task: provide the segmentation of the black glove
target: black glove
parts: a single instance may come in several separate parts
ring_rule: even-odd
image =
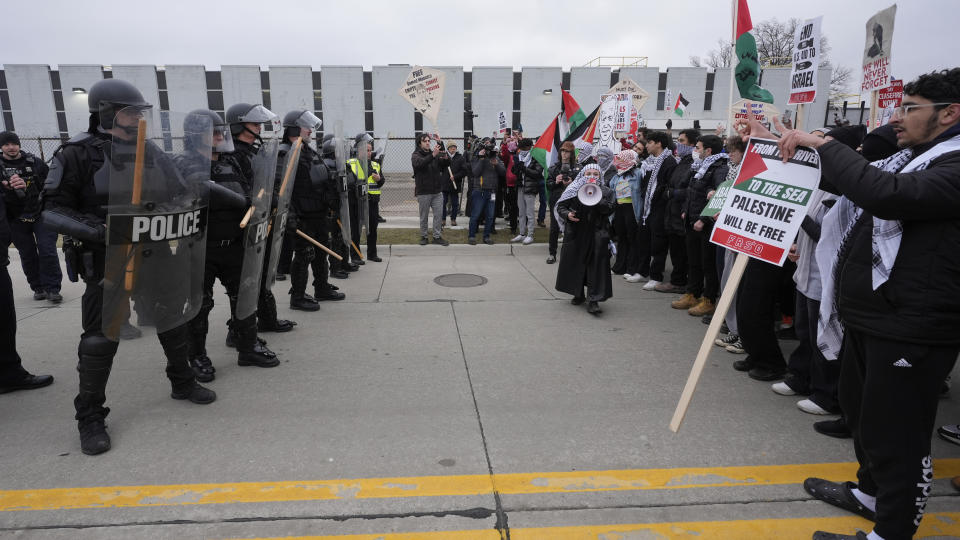
[[[298,220],[296,215],[293,211],[288,211],[286,221],[286,232],[294,234],[298,228]]]

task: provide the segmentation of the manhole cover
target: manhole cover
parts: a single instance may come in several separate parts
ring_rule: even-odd
[[[488,282],[487,278],[479,275],[471,274],[458,273],[456,274],[448,274],[437,276],[434,280],[435,283],[441,286],[448,287],[474,287],[483,285]]]

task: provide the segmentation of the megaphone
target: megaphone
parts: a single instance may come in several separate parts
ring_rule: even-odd
[[[577,198],[584,206],[593,206],[599,203],[603,196],[601,187],[595,179],[589,178],[579,189],[577,193]]]

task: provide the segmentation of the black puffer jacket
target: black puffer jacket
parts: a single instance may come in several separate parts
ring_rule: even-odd
[[[412,154],[411,159],[415,181],[415,195],[437,194],[441,192],[442,184],[448,176],[446,170],[450,162],[447,152],[440,151],[435,157],[431,150],[416,149]]]
[[[707,203],[707,194],[718,187],[726,178],[728,171],[728,157],[723,156],[712,164],[701,178],[696,178],[696,171],[691,169],[685,200],[681,206],[682,212],[686,214],[686,223],[694,223],[699,217]]]
[[[530,159],[530,165],[526,165],[518,157],[514,157],[512,171],[517,178],[517,183],[518,187],[522,186],[523,194],[538,194],[541,186],[544,182],[543,167],[535,159]]]
[[[847,242],[838,264],[836,298],[840,317],[845,325],[869,335],[911,343],[941,345],[960,344],[960,193],[960,152],[949,152],[932,161],[925,170],[902,174],[889,173],[870,166],[862,156],[839,142],[830,141],[819,148],[824,178],[865,211]],[[893,270],[888,281],[874,291],[872,287],[872,216],[890,220],[902,220],[903,236]],[[918,155],[933,146],[929,144],[915,149]]]
[[[685,225],[681,215],[683,211],[683,205],[686,199],[687,188],[689,184],[689,180],[692,175],[691,167],[693,162],[692,156],[686,154],[673,169],[664,190],[663,195],[668,201],[666,206],[664,219],[667,233],[677,235],[685,234]]]

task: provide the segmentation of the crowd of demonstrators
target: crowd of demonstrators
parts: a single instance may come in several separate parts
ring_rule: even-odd
[[[57,234],[45,227],[39,219],[40,203],[39,195],[48,172],[48,167],[42,160],[30,153],[22,150],[19,137],[13,131],[0,132],[0,179],[8,185],[21,179],[26,186],[12,190],[14,195],[24,204],[18,216],[9,219],[9,228],[13,243],[20,256],[21,266],[29,284],[34,293],[33,298],[38,301],[47,300],[55,304],[62,302],[61,288],[62,274],[57,249]]]

